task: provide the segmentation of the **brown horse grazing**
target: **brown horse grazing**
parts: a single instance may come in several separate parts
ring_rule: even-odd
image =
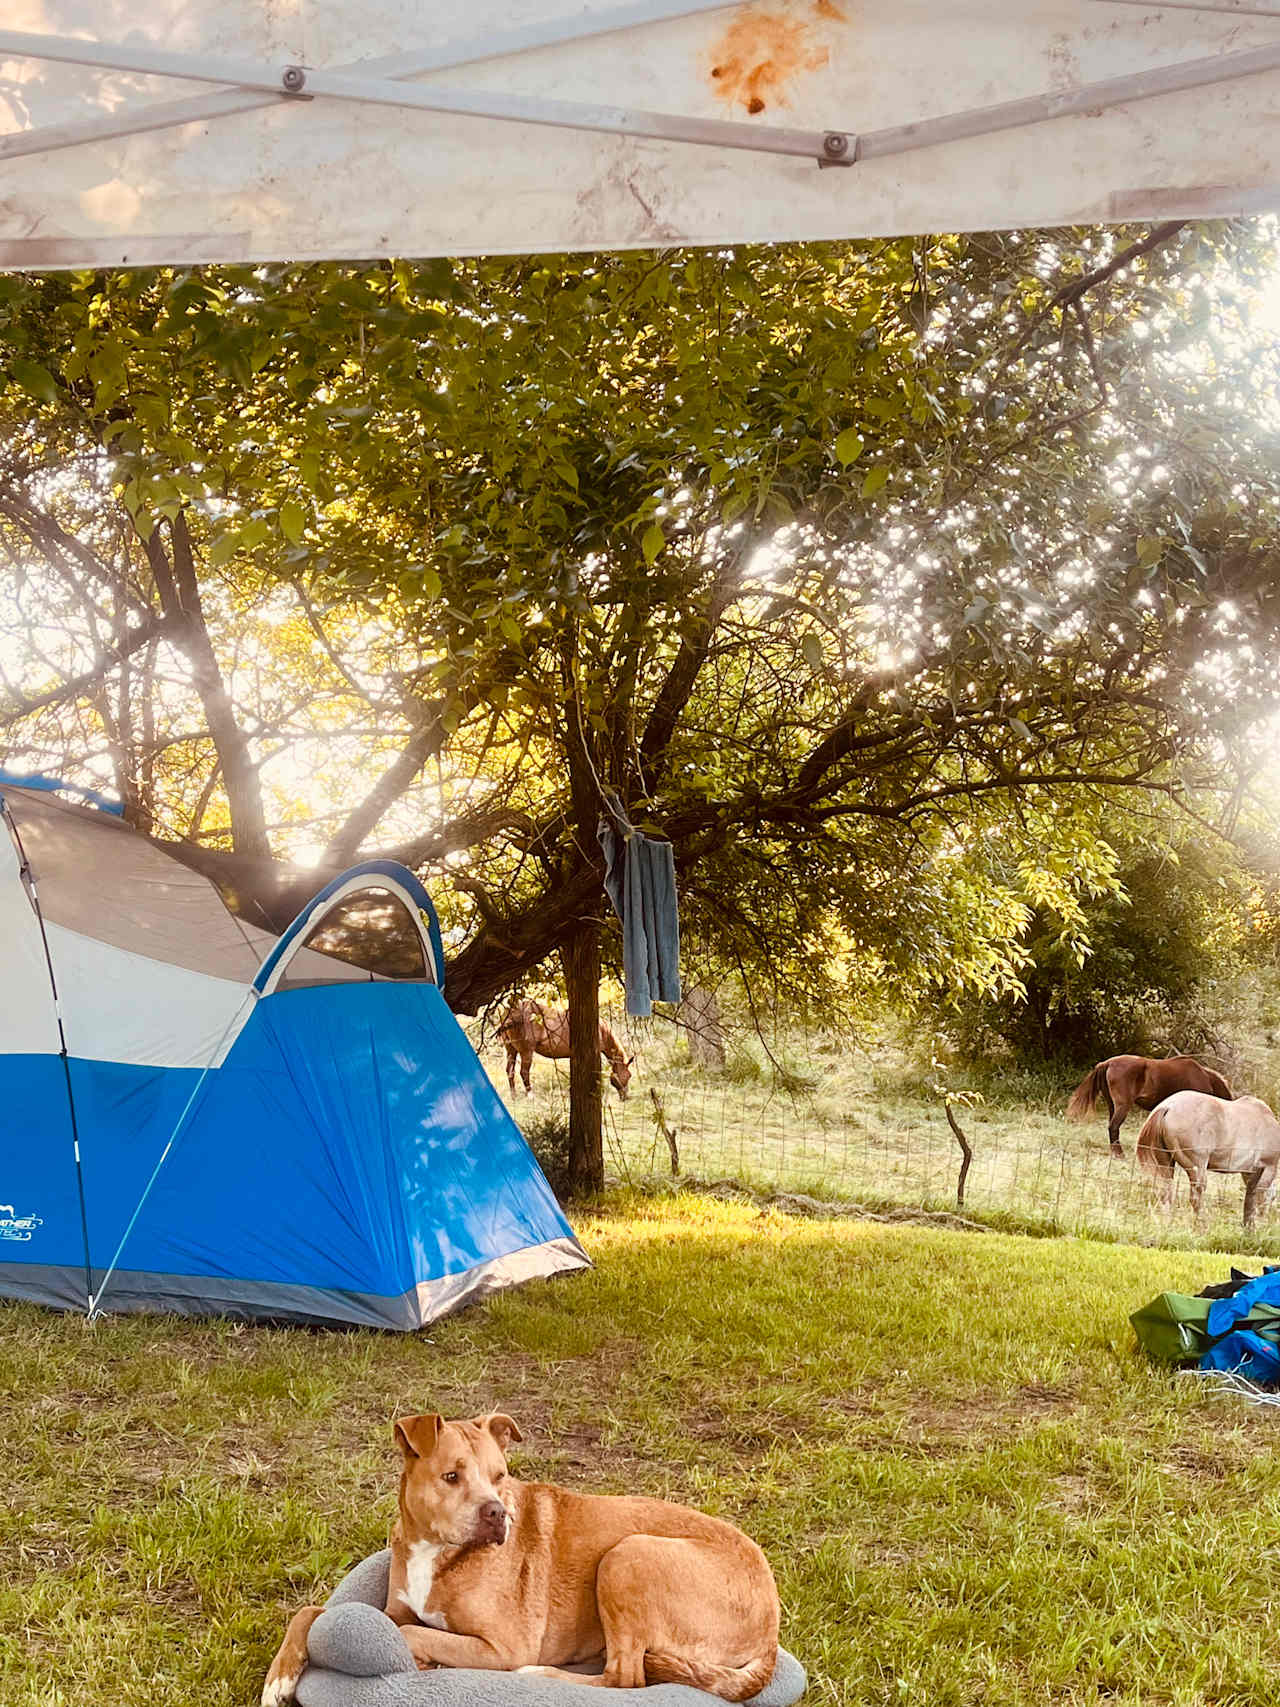
[[[1176,1091],[1190,1090],[1231,1102],[1235,1096],[1225,1078],[1185,1054],[1160,1060],[1133,1055],[1119,1055],[1099,1062],[1075,1089],[1066,1108],[1067,1119],[1081,1120],[1087,1117],[1103,1094],[1109,1110],[1109,1134],[1111,1153],[1120,1158],[1124,1154],[1118,1134],[1133,1106],[1148,1112]]]
[[[1175,1163],[1188,1173],[1191,1204],[1197,1222],[1201,1221],[1203,1199],[1208,1171],[1243,1174],[1246,1180],[1243,1219],[1245,1230],[1252,1229],[1267,1203],[1280,1161],[1280,1122],[1265,1102],[1245,1095],[1225,1106],[1218,1097],[1188,1090],[1169,1096],[1148,1117],[1139,1134],[1136,1153],[1139,1164],[1157,1180],[1166,1212],[1172,1209]]]
[[[506,1047],[508,1080],[513,1093],[515,1089],[515,1063],[519,1057],[526,1095],[532,1096],[531,1066],[534,1053],[550,1059],[568,1059],[570,1055],[569,1015],[567,1010],[546,1007],[540,1002],[527,999],[513,1001],[498,1026],[498,1035]],[[600,1021],[600,1052],[610,1062],[610,1080],[621,1100],[626,1100],[634,1056],[628,1058],[608,1024]]]

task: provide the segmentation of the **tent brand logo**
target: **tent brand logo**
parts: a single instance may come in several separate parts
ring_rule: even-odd
[[[0,1204],[0,1240],[23,1242],[29,1241],[33,1230],[43,1225],[42,1219],[33,1215],[16,1216],[13,1205]]]

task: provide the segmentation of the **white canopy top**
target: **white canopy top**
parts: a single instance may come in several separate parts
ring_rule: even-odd
[[[33,268],[481,253],[824,238],[1235,214],[1280,203],[1280,0],[767,0],[736,6],[700,0],[282,0],[6,0],[0,53],[0,267]]]

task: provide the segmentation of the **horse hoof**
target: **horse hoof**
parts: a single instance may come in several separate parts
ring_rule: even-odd
[[[1113,1142],[1110,1146],[1110,1154],[1116,1158],[1123,1159],[1124,1153],[1122,1146],[1118,1143]]]

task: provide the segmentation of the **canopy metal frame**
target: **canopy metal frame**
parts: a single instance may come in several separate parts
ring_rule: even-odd
[[[601,12],[576,14],[467,41],[333,68],[274,64],[0,29],[0,52],[20,57],[216,85],[213,93],[118,111],[108,116],[25,131],[0,139],[0,161],[225,117],[277,104],[332,100],[614,135],[809,159],[822,166],[843,167],[1250,77],[1280,69],[1280,41],[1087,83],[1081,86],[860,133],[846,124],[815,130],[689,116],[525,95],[417,85],[414,77],[660,22],[728,9],[729,0],[633,0],[632,4]],[[1202,10],[1258,10],[1207,0]],[[1154,0],[1094,0],[1101,4],[1151,4]]]

